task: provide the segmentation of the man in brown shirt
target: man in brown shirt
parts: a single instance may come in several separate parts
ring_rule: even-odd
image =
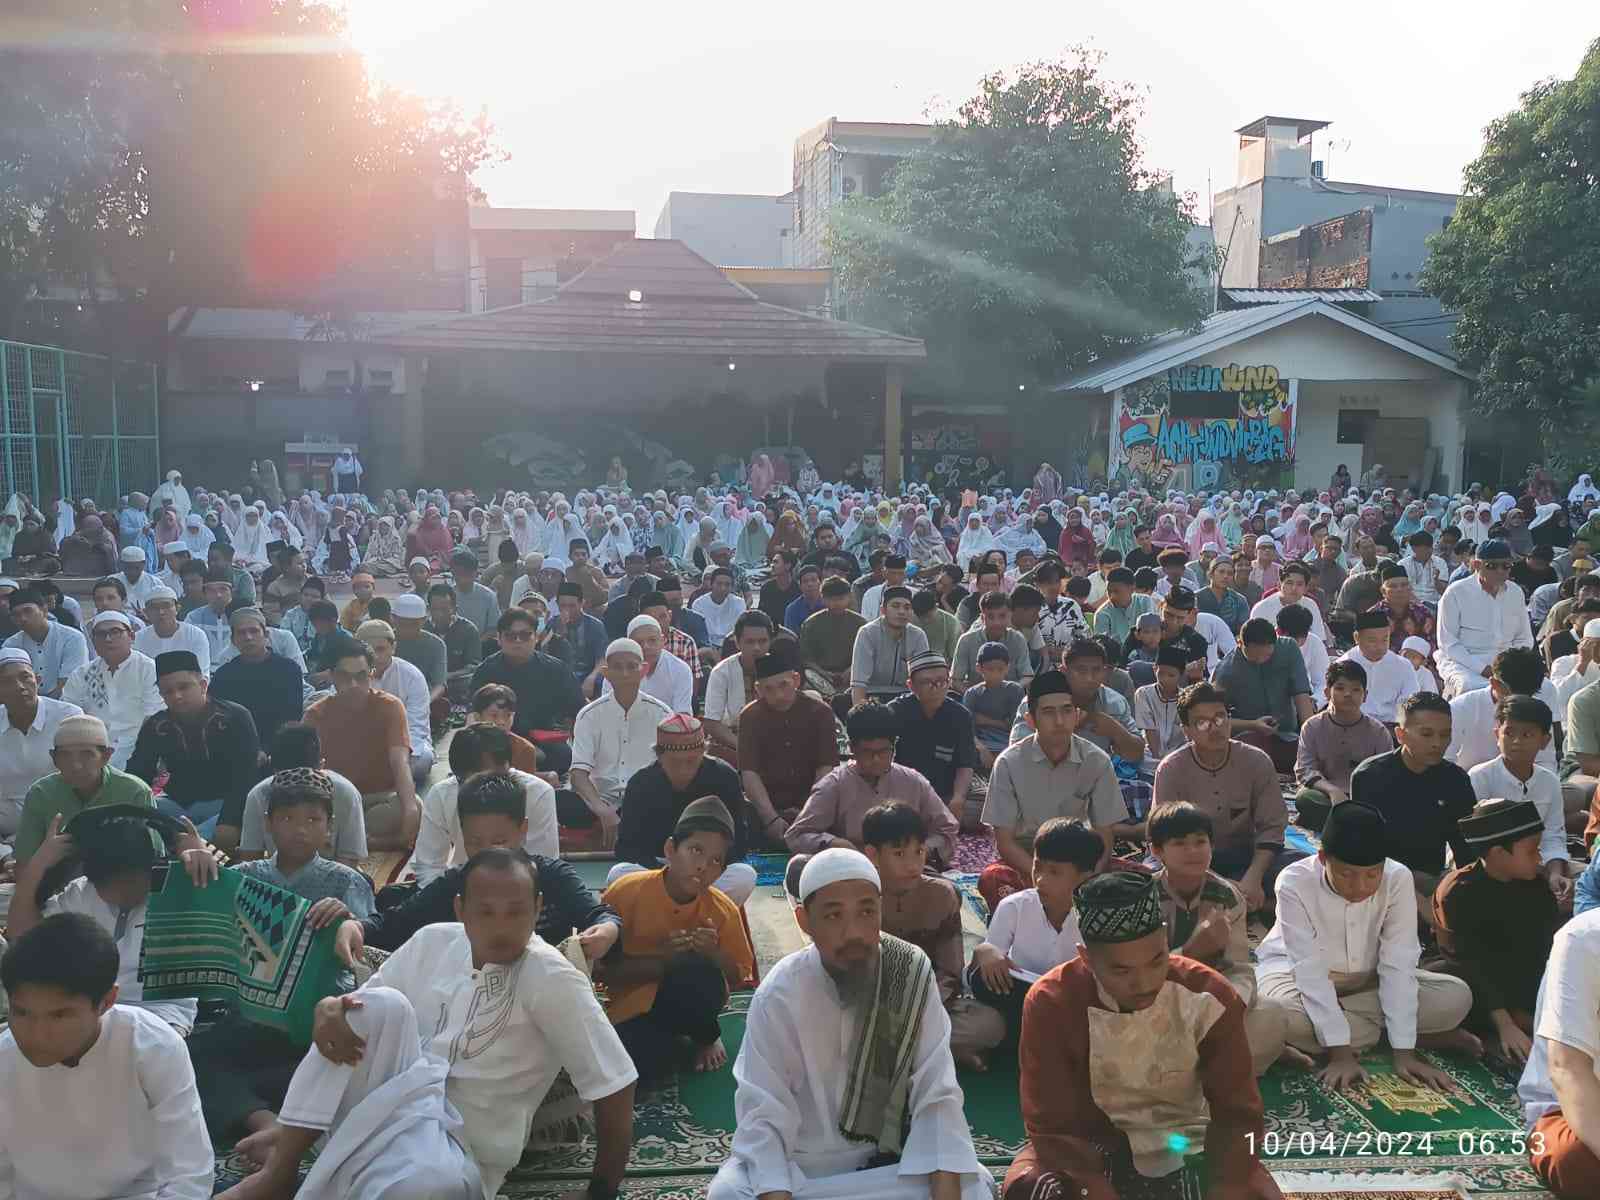
[[[404,703],[372,686],[373,651],[363,642],[352,642],[333,666],[334,694],[312,704],[303,719],[318,730],[324,747],[325,765],[350,780],[362,794],[369,851],[409,850],[415,843],[422,813],[415,793],[410,764],[410,741]]]
[[[827,700],[848,688],[856,634],[867,623],[861,614],[850,609],[851,588],[844,580],[830,579],[822,585],[821,592],[825,607],[806,619],[800,629],[799,646],[807,685],[815,689]]]
[[[603,612],[609,600],[609,585],[602,570],[592,562],[590,548],[586,542],[574,538],[569,547],[570,564],[565,574],[566,581],[581,586],[583,593],[583,606],[585,611],[597,615]]]
[[[1284,850],[1287,812],[1273,762],[1265,752],[1231,737],[1226,695],[1212,683],[1203,682],[1189,686],[1179,693],[1178,716],[1189,742],[1164,758],[1155,772],[1152,807],[1187,800],[1211,818],[1214,827],[1212,870],[1237,882],[1252,911],[1271,909],[1269,900],[1278,870],[1304,855]]]
[[[787,829],[805,803],[814,785],[839,764],[834,712],[828,704],[800,691],[801,681],[791,648],[782,647],[756,660],[756,697],[740,713],[738,733],[742,782],[756,818],[751,823],[765,826],[751,831],[753,839],[782,846]]]

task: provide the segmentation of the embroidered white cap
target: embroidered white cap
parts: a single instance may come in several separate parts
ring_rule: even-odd
[[[868,882],[881,891],[881,879],[873,863],[861,852],[851,848],[831,847],[812,856],[802,871],[799,884],[799,897],[802,903],[818,890],[838,882],[858,880]]]

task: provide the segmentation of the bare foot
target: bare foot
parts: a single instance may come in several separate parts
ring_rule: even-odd
[[[234,1150],[248,1158],[260,1167],[267,1164],[271,1150],[277,1139],[277,1131],[275,1126],[249,1134],[236,1143]]]
[[[1293,1046],[1285,1045],[1282,1052],[1277,1060],[1277,1064],[1296,1070],[1315,1070],[1317,1065],[1312,1058]]]
[[[965,1052],[955,1056],[955,1062],[958,1067],[977,1072],[986,1072],[988,1068],[987,1060],[980,1054],[976,1052]]]
[[[1418,1048],[1423,1049],[1459,1052],[1475,1059],[1481,1059],[1484,1053],[1484,1045],[1481,1039],[1463,1027],[1445,1032],[1433,1034],[1423,1034],[1418,1036]]]
[[[262,1170],[246,1177],[241,1182],[220,1195],[217,1200],[292,1200],[298,1187],[297,1170],[291,1169],[285,1177],[281,1172]]]
[[[720,1038],[708,1046],[698,1048],[694,1057],[694,1070],[698,1072],[705,1072],[718,1070],[727,1063],[727,1054],[723,1043]]]

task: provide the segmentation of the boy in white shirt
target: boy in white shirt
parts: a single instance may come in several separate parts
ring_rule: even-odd
[[[1358,1057],[1387,1034],[1397,1076],[1413,1084],[1450,1090],[1450,1076],[1417,1057],[1416,1048],[1457,1049],[1481,1055],[1481,1041],[1460,1027],[1472,1006],[1472,990],[1457,978],[1420,970],[1416,894],[1410,869],[1385,857],[1385,820],[1376,807],[1351,799],[1333,807],[1324,826],[1320,853],[1290,865],[1278,876],[1276,922],[1259,948],[1256,972],[1260,994],[1287,1008],[1286,1041],[1308,1054],[1327,1057],[1319,1076],[1326,1085],[1342,1091],[1367,1079]]]
[[[1033,982],[1059,964],[1077,956],[1079,941],[1078,921],[1074,906],[1074,889],[1093,874],[1105,850],[1105,842],[1083,819],[1053,818],[1041,824],[1034,838],[1032,875],[1034,886],[1003,897],[992,915],[985,940],[976,948],[966,974],[975,999],[999,1010],[1007,1022],[1003,1049],[1014,1050],[1020,1035],[1024,1001]]]
[[[1141,771],[1152,774],[1163,757],[1187,743],[1187,736],[1177,716],[1177,702],[1187,665],[1185,651],[1177,644],[1160,648],[1155,661],[1155,682],[1136,688],[1133,707],[1134,719],[1145,739],[1147,748]]]
[[[1564,806],[1560,782],[1556,774],[1535,761],[1550,739],[1553,721],[1549,708],[1542,700],[1516,695],[1499,701],[1495,715],[1495,733],[1501,755],[1468,771],[1478,801],[1494,799],[1525,800],[1535,804],[1545,828],[1539,847],[1543,873],[1556,899],[1567,912],[1572,906],[1575,873],[1567,847]]]
[[[1437,676],[1429,664],[1432,652],[1432,648],[1426,639],[1412,634],[1403,640],[1401,654],[1412,666],[1417,674],[1418,690],[1442,694]]]
[[[163,1200],[205,1200],[214,1187],[214,1160],[185,1043],[163,1020],[141,1009],[118,1004],[119,953],[111,937],[90,916],[62,913],[45,919],[10,946],[0,967],[0,980],[10,998],[10,1023],[0,1040],[0,1168],[5,1194],[66,1200],[159,1197]]]
[[[526,797],[527,828],[522,848],[530,855],[559,858],[559,828],[554,789],[544,780],[511,767],[511,743],[507,731],[488,724],[467,725],[453,735],[448,753],[452,775],[434,785],[423,798],[421,822],[412,863],[420,887],[424,887],[442,875],[449,866],[466,858],[458,805],[460,791],[470,778],[482,773],[507,775]]]
[[[1390,624],[1387,616],[1380,612],[1368,611],[1356,615],[1355,647],[1341,657],[1360,664],[1367,677],[1366,696],[1362,709],[1364,714],[1383,723],[1391,729],[1397,724],[1400,704],[1421,689],[1416,670],[1407,660],[1390,649]]]
[[[1329,658],[1325,644],[1320,639],[1310,636],[1313,622],[1311,613],[1301,606],[1285,606],[1278,611],[1275,619],[1278,634],[1295,642],[1301,652],[1310,685],[1313,708],[1319,710],[1326,705],[1326,674]]]

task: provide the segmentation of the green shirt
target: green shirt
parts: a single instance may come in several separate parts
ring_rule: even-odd
[[[928,638],[930,648],[945,658],[947,665],[954,662],[958,642],[963,632],[955,615],[937,606],[924,618],[913,618],[913,622],[923,629]]]
[[[36,781],[26,793],[14,845],[15,857],[20,868],[37,851],[47,835],[52,819],[59,814],[64,818],[63,825],[87,808],[116,804],[138,805],[154,809],[155,805],[150,787],[142,779],[107,765],[99,791],[87,802],[67,783],[58,771]]]

